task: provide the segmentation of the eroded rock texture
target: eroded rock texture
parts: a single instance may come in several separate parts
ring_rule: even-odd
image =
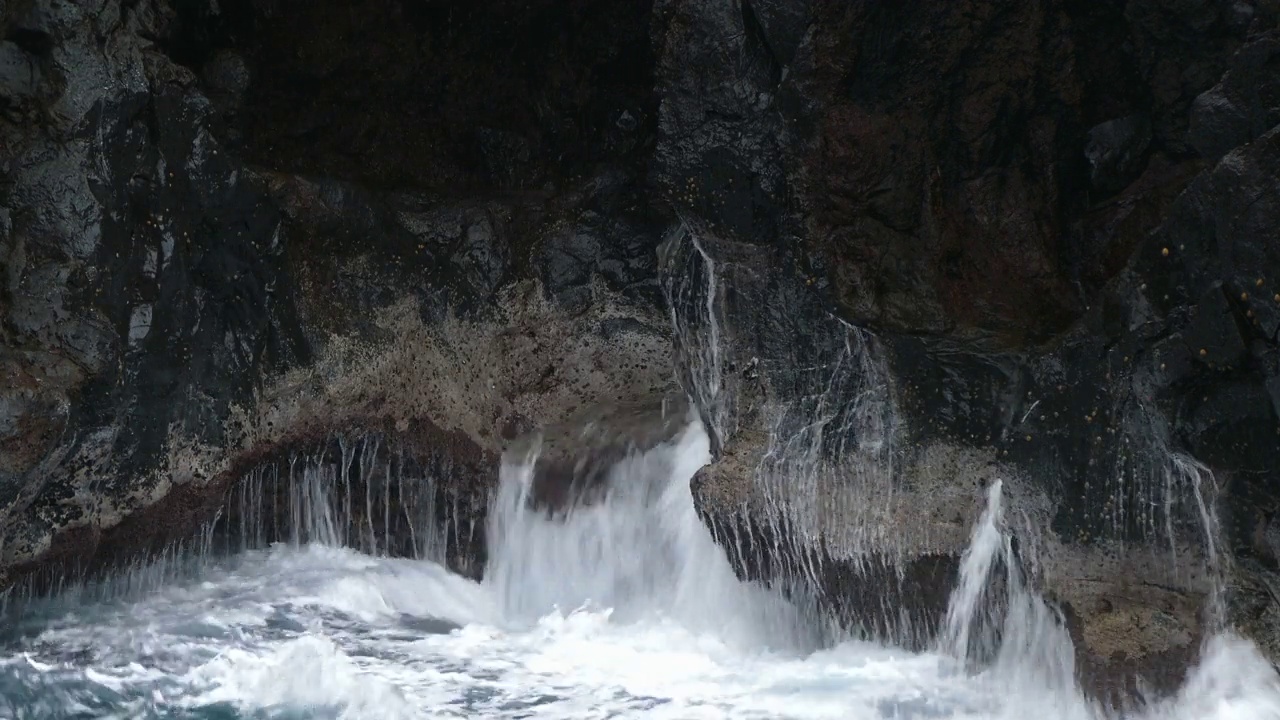
[[[305,454],[343,474],[353,438],[380,436],[404,468],[453,467],[438,490],[481,515],[503,445],[532,428],[612,403],[646,404],[684,388],[711,429],[717,461],[694,481],[700,511],[747,575],[815,596],[851,626],[909,643],[927,642],[987,482],[1004,478],[1031,573],[1071,624],[1088,674],[1175,681],[1213,617],[1202,611],[1210,587],[1225,579],[1229,621],[1279,658],[1280,355],[1278,6],[1270,0],[849,3],[808,0],[526,2],[226,0],[17,0],[0,8],[0,319],[0,586],[41,568],[96,565],[189,534],[238,493],[237,481]],[[389,537],[416,515],[388,491],[380,509],[347,519]],[[371,471],[344,476],[357,494],[388,486]],[[473,575],[482,546],[445,559]],[[370,549],[408,552],[388,539]]]
[[[454,448],[460,485],[485,488],[502,443],[539,422],[558,420],[602,400],[646,399],[674,388],[653,252],[666,225],[643,190],[641,145],[652,134],[647,25],[641,16],[622,33],[600,31],[617,17],[608,7],[413,7],[409,4],[120,2],[17,2],[4,8],[3,123],[4,393],[0,564],[12,579],[56,559],[82,563],[119,544],[138,548],[186,533],[209,518],[236,477],[337,434],[390,433],[423,462],[443,446]],[[526,11],[552,32],[525,33]]]
[[[1026,553],[1076,633],[1085,672],[1101,680],[1140,671],[1164,683],[1175,679],[1212,619],[1202,611],[1216,572],[1227,575],[1229,622],[1251,629],[1275,653],[1274,585],[1277,421],[1273,399],[1275,331],[1267,319],[1280,305],[1274,237],[1274,73],[1265,71],[1277,8],[1267,3],[920,3],[908,5],[669,2],[654,11],[666,39],[659,43],[660,137],[655,174],[685,222],[686,245],[664,269],[690,328],[720,323],[721,351],[708,350],[705,331],[679,333],[677,354],[719,366],[713,383],[693,372],[682,378],[717,428],[724,461],[703,472],[704,511],[731,536],[746,532],[821,568],[815,592],[858,617],[867,601],[832,592],[832,574],[900,592],[863,566],[883,556],[954,556],[976,511],[974,486],[1003,476],[1039,546]],[[845,345],[860,336],[835,318],[875,331],[874,351],[898,409],[897,449],[881,458],[884,418],[877,418],[865,387],[847,379]],[[798,442],[811,448],[810,484],[823,502],[806,508],[760,464]],[[811,574],[745,557],[744,572],[782,581]],[[871,522],[857,534],[830,520],[857,510]],[[786,418],[821,395],[833,409]],[[769,504],[782,522],[755,529]],[[860,406],[869,414],[861,419],[840,416]],[[1222,527],[1203,521],[1214,505]],[[826,424],[820,438],[802,419]],[[857,472],[842,465],[861,452]],[[887,630],[910,641],[910,627]]]

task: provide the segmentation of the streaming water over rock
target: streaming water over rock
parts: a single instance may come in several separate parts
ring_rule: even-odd
[[[507,619],[532,622],[552,612],[567,611],[585,603],[592,608],[608,608],[614,619],[627,623],[664,618],[753,646],[814,650],[822,640],[807,618],[775,595],[740,583],[694,510],[688,479],[710,459],[708,437],[699,421],[685,417],[682,430],[669,442],[646,452],[626,455],[608,470],[602,497],[556,512],[538,507],[531,500],[538,446],[528,455],[505,458],[489,526],[491,554],[484,583],[493,590]]]
[[[818,603],[848,631],[867,637],[919,644],[932,633],[932,611],[921,606],[942,595],[923,587],[949,575],[943,558],[927,556],[941,547],[922,524],[902,522],[899,426],[891,381],[876,337],[813,306],[813,298],[778,269],[768,249],[726,242],[707,230],[682,222],[670,231],[661,249],[665,290],[675,330],[676,357],[682,383],[710,428],[718,459],[694,479],[699,508],[742,576],[761,578],[799,602]],[[920,561],[922,570],[908,579],[905,564]]]
[[[466,493],[449,481],[457,472],[450,457],[440,451],[420,458],[388,443],[381,433],[367,433],[350,437],[338,436],[289,454],[286,460],[255,465],[231,491],[214,531],[229,552],[260,548],[282,541],[295,545],[312,543],[349,548],[372,555],[386,555],[425,559],[453,566],[464,574],[479,575],[472,567],[483,530],[474,504],[483,501],[477,492]]]
[[[617,462],[592,501],[553,509],[532,501],[539,446],[505,459],[488,526],[490,557],[483,582],[468,580],[431,561],[378,557],[339,545],[360,538],[323,519],[340,517],[303,482],[290,485],[302,514],[328,507],[301,524],[322,531],[307,544],[282,543],[221,558],[213,554],[141,595],[107,595],[31,605],[6,637],[0,668],[0,718],[124,717],[181,718],[284,717],[375,718],[443,717],[871,718],[1099,718],[1104,711],[1083,698],[1071,675],[1069,642],[1053,614],[1021,582],[1011,536],[1003,526],[1000,483],[992,485],[959,579],[940,652],[916,653],[859,640],[833,643],[811,616],[773,592],[736,579],[726,557],[695,514],[688,479],[709,458],[709,438],[695,418],[665,442]],[[1183,693],[1132,717],[1198,720],[1271,717],[1280,711],[1280,688],[1273,673],[1246,643],[1220,635],[1207,645],[1204,664],[1192,674]],[[957,649],[981,636],[994,660]]]
[[[971,540],[962,557],[958,582],[951,595],[938,644],[942,652],[963,661],[973,662],[979,667],[990,666],[990,672],[1015,686],[1039,688],[1052,705],[1077,702],[1088,705],[1080,700],[1074,663],[1074,648],[1061,615],[1055,612],[1026,585],[1021,562],[1015,550],[1014,538],[1004,526],[1003,482],[997,479],[987,490],[985,508],[972,533]]]
[[[820,608],[846,635],[925,650],[945,630],[949,594],[963,562],[993,564],[992,578],[1051,598],[1025,612],[1061,615],[1055,625],[1070,627],[1088,687],[1116,699],[1133,694],[1147,680],[1169,691],[1208,638],[1230,626],[1233,551],[1224,543],[1216,514],[1221,487],[1208,467],[1190,456],[1175,437],[1165,414],[1156,407],[1149,370],[1134,371],[1111,389],[1088,393],[1081,420],[1042,408],[1048,394],[1069,392],[1063,364],[1051,360],[1029,371],[1021,358],[969,357],[950,344],[928,349],[918,338],[888,337],[846,324],[786,264],[792,259],[775,248],[731,238],[720,229],[687,218],[670,231],[661,249],[664,287],[672,317],[680,381],[711,429],[717,461],[694,476],[696,506],[739,574]],[[1008,553],[972,553],[975,539],[1010,544]],[[998,531],[978,515],[1004,512],[1007,528]],[[975,500],[998,481],[1004,495],[983,505]],[[987,573],[977,573],[969,582],[985,589]],[[987,639],[982,657],[995,658],[993,640]],[[973,526],[988,528],[985,535],[969,537]],[[998,622],[983,632],[1001,634]],[[1039,448],[1040,432],[1052,438]]]
[[[1000,527],[1002,520],[1002,481],[995,481],[988,490],[986,507],[974,529],[971,541],[962,558],[958,584],[950,598],[941,639],[941,646],[944,651],[962,658],[971,654],[971,643],[977,645],[978,655],[996,648],[998,639],[982,636],[970,637],[975,633],[990,632],[991,617],[983,617],[981,605],[984,598],[992,589],[992,574],[997,564],[1003,561],[1006,572],[1013,563],[1007,539]]]

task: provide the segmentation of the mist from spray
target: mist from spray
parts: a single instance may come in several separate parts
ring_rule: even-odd
[[[671,288],[695,314],[672,316],[701,412],[668,442],[623,456],[607,470],[601,492],[552,511],[531,501],[540,445],[504,458],[483,528],[448,481],[448,466],[414,467],[371,436],[250,471],[208,532],[115,580],[27,613],[0,655],[0,718],[127,717],[315,717],[338,718],[487,717],[839,718],[843,720],[995,719],[1094,720],[1118,715],[1085,697],[1075,677],[1074,651],[1062,617],[1031,588],[1005,515],[1005,483],[992,482],[966,548],[940,631],[929,650],[910,653],[886,638],[875,642],[839,637],[809,603],[736,578],[724,546],[771,561],[801,557],[789,570],[816,588],[828,557],[858,558],[895,540],[894,410],[873,336],[843,325],[823,363],[801,369],[792,396],[760,409],[768,439],[750,482],[763,504],[752,508],[779,541],[745,548],[752,537],[717,543],[696,511],[690,482],[737,426],[741,378],[730,378],[718,266],[687,231],[674,236],[697,284]],[[1280,717],[1280,687],[1275,672],[1250,643],[1224,631],[1209,635],[1201,661],[1177,694],[1124,716],[1144,720],[1248,720]],[[1195,499],[1211,557],[1218,557],[1210,477],[1194,461],[1170,453],[1168,487]],[[489,556],[479,583],[444,569],[469,551],[481,531]]]

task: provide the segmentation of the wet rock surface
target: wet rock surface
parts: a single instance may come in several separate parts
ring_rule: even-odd
[[[800,563],[820,562],[809,591],[870,632],[910,639],[870,608],[916,595],[925,629],[989,479],[1002,477],[1024,519],[1038,583],[1069,619],[1088,673],[1175,682],[1208,621],[1200,611],[1214,578],[1131,561],[1158,546],[1226,579],[1228,620],[1279,658],[1280,362],[1280,210],[1275,2],[929,2],[900,6],[816,1],[387,3],[24,0],[0,8],[0,587],[37,567],[89,566],[194,532],[256,466],[282,467],[303,446],[332,448],[329,438],[375,431],[424,465],[449,459],[457,488],[491,488],[497,459],[510,440],[604,404],[646,404],[683,387],[710,431],[717,460],[694,481],[700,512],[727,547],[732,533],[775,551],[735,557],[742,574],[784,584]],[[1201,501],[1220,519],[1208,553]],[[901,597],[868,598],[864,589],[892,585]]]
[[[856,561],[871,549],[957,553],[977,509],[970,496],[937,494],[939,469],[954,488],[992,474],[1020,493],[1030,536],[1041,536],[1040,584],[1072,620],[1086,674],[1097,688],[1138,671],[1162,686],[1175,684],[1210,620],[1201,611],[1214,578],[1157,564],[1129,567],[1127,556],[1159,546],[1208,562],[1202,501],[1220,517],[1213,548],[1228,568],[1228,622],[1249,628],[1273,627],[1276,610],[1258,570],[1271,556],[1271,507],[1276,501],[1277,417],[1267,401],[1276,333],[1266,322],[1275,300],[1273,181],[1269,78],[1264,68],[1277,9],[1261,4],[928,4],[897,9],[812,3],[802,13],[803,41],[779,56],[762,2],[728,6],[672,2],[657,12],[686,41],[660,45],[658,82],[665,92],[656,173],[695,243],[662,268],[692,332],[677,327],[677,354],[690,369],[681,379],[717,430],[721,462],[703,472],[703,511],[740,527],[741,515],[790,519],[788,528],[797,558],[847,558],[846,579],[863,573]],[[873,329],[901,422],[892,459],[867,454],[864,463],[894,465],[904,515],[882,513],[879,522],[898,531],[894,542],[841,534],[822,508],[794,508],[795,494],[761,474],[758,460],[795,443],[799,423],[768,412],[770,404],[797,407],[841,381],[840,321]],[[830,456],[850,453],[847,435],[811,440],[818,493],[829,492]],[[786,583],[799,574],[759,560],[739,563],[744,573]],[[682,63],[718,51],[709,37],[730,42],[729,62]],[[725,340],[718,358],[701,340],[714,320]],[[877,481],[855,473],[844,482],[872,499]],[[863,388],[848,383],[837,406],[858,407]],[[838,428],[885,427],[826,418]],[[1246,101],[1236,76],[1254,78]],[[719,286],[705,280],[708,265],[717,269]]]
[[[469,438],[449,446],[495,458],[503,443],[541,422],[558,420],[601,400],[642,399],[671,389],[668,343],[652,253],[666,220],[647,201],[641,164],[631,159],[651,101],[639,62],[640,81],[610,70],[636,42],[642,59],[649,41],[643,20],[623,34],[522,35],[515,8],[417,10],[373,5],[353,15],[343,2],[305,8],[315,45],[296,45],[298,8],[280,4],[158,2],[73,4],[25,2],[4,7],[3,98],[4,366],[0,565],[18,575],[53,558],[83,560],[127,549],[140,524],[123,524],[170,497],[194,508],[218,508],[227,489],[257,463],[283,463],[297,445],[371,426],[404,437],[420,425]],[[523,132],[533,111],[547,120],[535,142],[521,178],[506,177],[506,156],[494,155],[480,174],[481,140]],[[499,76],[496,48],[522,62],[558,56],[569,77]],[[600,25],[600,12],[521,7],[559,21]],[[553,155],[591,135],[591,149],[574,163],[558,166]],[[497,469],[456,459],[477,487],[487,487]],[[353,52],[315,64],[305,48],[330,53],[329,39]],[[455,54],[469,72],[434,74],[428,68]],[[160,536],[194,533],[198,521],[166,523]],[[571,107],[536,105],[572,85]],[[429,91],[418,84],[430,76],[456,89]],[[389,73],[388,51],[414,62]],[[363,130],[337,117],[367,120]],[[576,58],[591,67],[578,78]],[[152,546],[149,532],[133,545]]]
[[[551,423],[510,443],[504,453],[503,462],[509,466],[529,465],[530,470],[528,503],[552,516],[559,516],[572,512],[576,507],[595,503],[606,497],[615,483],[612,473],[622,464],[663,446],[672,444],[696,417],[686,397],[681,392],[647,402],[626,404],[602,403],[559,422]]]

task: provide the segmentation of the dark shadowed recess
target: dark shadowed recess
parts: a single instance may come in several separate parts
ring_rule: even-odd
[[[809,233],[816,273],[826,276],[845,315],[885,329],[967,336],[1007,347],[1044,344],[1081,318],[1202,163],[1187,140],[1188,110],[1196,96],[1216,83],[1245,32],[1223,3],[1162,3],[1137,0],[1128,3],[1064,2],[1041,5],[1011,2],[895,3],[819,3],[821,52],[813,82],[797,85],[795,106],[812,108],[814,87],[831,93],[797,127],[812,126],[818,141],[807,164],[812,170],[805,194],[814,219]]]
[[[297,437],[240,455],[234,464],[206,484],[177,485],[162,498],[109,529],[83,528],[60,533],[51,552],[38,562],[10,569],[13,583],[3,604],[19,610],[24,601],[82,583],[124,578],[124,589],[130,589],[130,571],[176,559],[186,564],[171,571],[196,571],[207,561],[246,550],[264,549],[276,543],[297,544],[320,542],[386,556],[432,559],[467,577],[479,580],[486,556],[484,518],[497,459],[459,432],[443,431],[423,421],[399,429],[377,421],[354,421],[339,432]]]
[[[218,15],[210,15],[208,2],[178,0],[183,29],[173,40],[173,58],[199,71],[230,49],[243,53],[253,75],[228,140],[238,142],[247,160],[279,170],[357,182],[373,189],[430,189],[470,195],[537,190],[594,172],[598,166],[644,149],[654,122],[653,65],[648,29],[649,3],[540,0],[473,2],[446,0],[286,0],[221,2]]]
[[[785,516],[767,523],[747,513],[719,514],[701,504],[698,511],[717,543],[723,547],[736,574],[744,580],[762,582],[792,599],[802,608],[811,609],[835,622],[841,631],[868,640],[893,643],[916,651],[932,648],[946,613],[948,599],[959,570],[959,556],[947,554],[928,554],[904,559],[873,552],[857,558],[834,557],[828,547],[812,547],[798,540]],[[987,593],[989,602],[1001,596],[998,591]],[[800,578],[810,578],[811,582],[794,582]]]
[[[141,33],[194,76],[180,79],[162,60],[150,64],[147,91],[103,98],[85,126],[107,128],[91,147],[89,161],[107,169],[90,187],[103,212],[91,262],[77,267],[51,240],[28,243],[26,270],[68,267],[72,320],[105,318],[88,376],[65,388],[70,409],[32,449],[12,492],[33,492],[21,512],[37,518],[29,537],[51,531],[53,548],[7,577],[36,586],[110,568],[199,533],[243,476],[262,462],[282,464],[305,443],[367,430],[359,424],[280,429],[288,443],[249,448],[216,478],[198,477],[109,529],[71,499],[83,492],[78,476],[98,475],[93,492],[122,497],[161,472],[174,432],[213,447],[226,447],[229,408],[249,405],[271,376],[313,362],[317,339],[332,334],[370,339],[373,313],[404,297],[416,299],[429,323],[450,312],[491,311],[498,287],[537,278],[551,298],[576,312],[591,300],[589,282],[598,275],[630,301],[657,303],[652,247],[666,219],[648,200],[645,169],[657,126],[647,2],[347,2],[340,0],[174,0],[149,4],[122,3],[126,19],[144,18]],[[45,57],[56,43],[72,43],[43,25],[48,14],[34,2],[16,2],[0,15],[6,39],[33,56]],[[413,438],[373,417],[366,425],[422,452]],[[24,337],[16,339],[63,352],[59,337]],[[216,152],[195,153],[210,133],[217,141]],[[45,307],[39,319],[53,325],[60,309]],[[405,227],[405,215],[421,217],[426,230]],[[109,28],[132,42],[132,25]],[[15,304],[0,292],[0,311]],[[489,488],[497,459],[481,482]],[[18,231],[31,223],[17,212]]]

